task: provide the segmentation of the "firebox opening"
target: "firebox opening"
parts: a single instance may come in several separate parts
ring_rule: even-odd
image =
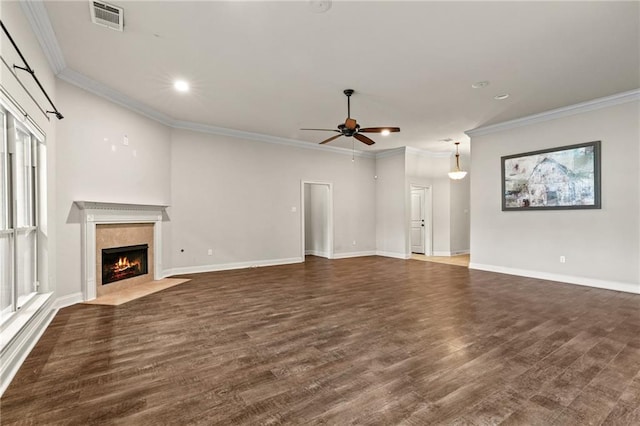
[[[102,285],[103,285],[149,273],[148,272],[148,244],[102,249]]]

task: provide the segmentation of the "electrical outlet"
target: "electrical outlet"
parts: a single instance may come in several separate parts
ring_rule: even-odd
[[[560,256],[560,263],[566,263],[566,259],[565,256]]]
[[[210,256],[214,255],[213,254],[213,249],[208,249],[207,255],[208,254]]]
[[[355,246],[356,244],[356,240],[353,240],[352,245]]]
[[[123,144],[124,146],[128,146],[129,144],[129,139],[127,135],[124,135],[123,138]]]

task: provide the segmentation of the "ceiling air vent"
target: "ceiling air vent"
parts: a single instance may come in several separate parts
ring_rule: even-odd
[[[103,2],[95,1],[90,1],[90,5],[91,19],[93,23],[123,32],[123,9]]]

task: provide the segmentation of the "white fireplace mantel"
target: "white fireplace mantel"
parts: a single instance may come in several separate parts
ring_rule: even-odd
[[[74,201],[76,205],[82,213],[81,233],[82,271],[82,284],[84,301],[96,299],[96,225],[103,224],[148,223],[154,223],[154,247],[155,251],[154,260],[154,280],[162,279],[162,232],[161,227],[166,205],[153,205],[84,201]]]

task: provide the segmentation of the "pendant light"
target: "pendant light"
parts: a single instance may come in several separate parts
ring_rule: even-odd
[[[464,178],[467,174],[467,172],[462,170],[460,167],[459,160],[460,155],[459,152],[459,146],[460,142],[455,142],[456,148],[456,165],[455,170],[448,173],[449,177],[454,180],[459,180]]]

